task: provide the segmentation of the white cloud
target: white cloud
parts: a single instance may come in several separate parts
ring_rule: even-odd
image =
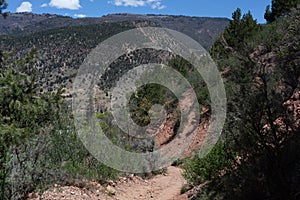
[[[58,8],[59,9],[64,9],[62,8],[73,10],[77,10],[81,8],[81,6],[79,0],[51,0],[49,4],[49,6]]]
[[[123,6],[128,7],[126,6],[136,7],[145,6],[149,6],[153,9],[159,9],[157,10],[164,9],[165,7],[161,2],[161,0],[113,0],[108,2],[117,6]]]
[[[147,0],[147,1],[151,6],[152,9],[156,9],[160,10],[165,8],[167,6],[161,5],[163,4],[159,1],[151,0]]]
[[[29,2],[22,2],[20,6],[16,9],[16,12],[32,12],[32,4]]]
[[[143,0],[113,0],[115,1],[111,2],[117,6],[130,6],[134,7],[145,6],[145,1]]]
[[[48,4],[47,3],[43,3],[41,6],[42,8],[47,7],[48,7]]]
[[[74,14],[74,17],[81,18],[87,17],[85,16],[87,15],[82,14]]]

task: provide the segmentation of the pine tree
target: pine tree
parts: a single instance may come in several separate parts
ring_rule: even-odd
[[[38,91],[38,87],[36,83],[35,69],[32,64],[36,58],[36,54],[33,50],[24,60],[7,60],[7,57],[1,62],[0,71],[0,195],[1,199],[6,199],[11,196],[10,185],[7,179],[10,174],[11,170],[7,163],[11,160],[12,153],[18,151],[19,147],[27,142],[31,138],[43,133],[44,129],[53,127],[53,123],[57,117],[57,109],[61,101],[60,93],[59,92],[55,95],[49,94],[40,95]]]
[[[264,17],[268,23],[270,23],[276,20],[278,17],[286,15],[292,8],[296,8],[297,6],[300,2],[299,0],[272,0],[272,6],[268,5],[266,8],[265,14]]]
[[[223,34],[218,38],[214,44],[211,49],[211,53],[214,58],[224,58],[228,57],[230,53],[235,52],[244,51],[245,41],[249,38],[255,33],[259,30],[259,26],[256,21],[253,17],[250,11],[242,16],[241,10],[238,7],[232,14],[232,20],[231,20],[229,25],[225,30]]]
[[[7,15],[7,13],[2,11],[6,9],[8,5],[6,1],[7,0],[0,0],[0,15],[2,15],[4,17],[8,16]]]
[[[6,18],[8,14],[5,12],[2,11],[5,10],[7,8],[8,4],[7,5],[6,0],[0,0],[0,15],[1,15],[5,18]],[[3,60],[3,53],[0,49],[0,66],[1,68],[1,64]]]

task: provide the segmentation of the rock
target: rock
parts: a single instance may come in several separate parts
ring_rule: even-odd
[[[115,195],[116,194],[116,190],[111,186],[109,184],[106,188],[107,192],[110,194]]]
[[[134,174],[130,174],[129,177],[130,180],[133,180],[134,178]]]
[[[93,181],[89,183],[92,185],[90,186],[97,187],[98,183]]]
[[[114,187],[116,186],[116,183],[114,181],[110,180],[108,181],[109,185],[110,185]]]
[[[39,194],[37,193],[29,193],[28,195],[28,199],[39,199]]]

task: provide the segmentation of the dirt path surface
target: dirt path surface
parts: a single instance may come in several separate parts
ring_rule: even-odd
[[[105,188],[97,183],[94,183],[93,187],[88,189],[86,188],[80,188],[72,186],[64,187],[57,186],[43,193],[43,195],[39,196],[36,194],[31,194],[31,197],[28,199],[36,199],[59,200],[126,200],[184,200],[188,199],[182,195],[180,195],[180,191],[182,187],[187,181],[182,177],[182,169],[177,167],[169,166],[166,174],[157,175],[147,180],[144,180],[139,177],[134,176],[127,178],[121,178],[119,182],[110,185]]]
[[[182,170],[179,168],[170,166],[167,171],[167,174],[163,175],[158,175],[148,180],[142,180],[130,182],[127,184],[121,185],[117,190],[115,197],[115,199],[124,200],[133,200],[146,199],[165,200],[169,200],[178,199],[177,196],[179,196],[181,188],[186,182],[182,175]]]

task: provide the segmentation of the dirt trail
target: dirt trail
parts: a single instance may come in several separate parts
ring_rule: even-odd
[[[166,174],[157,175],[147,180],[144,180],[140,178],[135,176],[130,178],[124,178],[114,185],[105,188],[99,185],[93,189],[80,188],[72,186],[66,187],[61,187],[57,186],[47,191],[41,196],[31,194],[31,199],[63,200],[130,200],[187,200],[186,196],[180,194],[181,188],[187,182],[182,176],[182,169],[177,167],[169,166]]]
[[[121,185],[117,190],[115,197],[115,199],[126,200],[154,199],[157,200],[168,200],[179,199],[180,191],[182,187],[186,182],[182,175],[182,170],[179,168],[170,166],[172,167],[168,167],[167,174],[163,175],[158,175],[146,181],[145,180],[141,180],[133,182],[129,182],[129,184]]]
[[[177,167],[169,166],[166,174],[157,175],[147,180],[144,180],[136,176],[132,176],[128,178],[121,178],[121,180],[116,183],[114,183],[105,188],[102,186],[96,183],[94,189],[90,190],[73,187],[56,187],[45,192],[40,199],[55,200],[71,199],[74,200],[147,200],[188,200],[187,195],[180,195],[181,188],[186,184],[186,180],[182,177],[182,169]],[[200,147],[206,135],[209,124],[209,120],[203,120],[200,124],[191,144],[182,157],[188,157],[192,155],[192,152]],[[172,129],[173,123],[166,123],[156,135],[156,140],[159,145],[170,138],[172,135]],[[189,91],[187,91],[185,95],[186,98],[181,103],[188,108],[192,104]],[[204,107],[202,114],[207,112]],[[189,118],[193,119],[193,113],[190,113],[191,117]],[[189,133],[189,130],[185,131]],[[164,148],[164,145],[160,146]]]

